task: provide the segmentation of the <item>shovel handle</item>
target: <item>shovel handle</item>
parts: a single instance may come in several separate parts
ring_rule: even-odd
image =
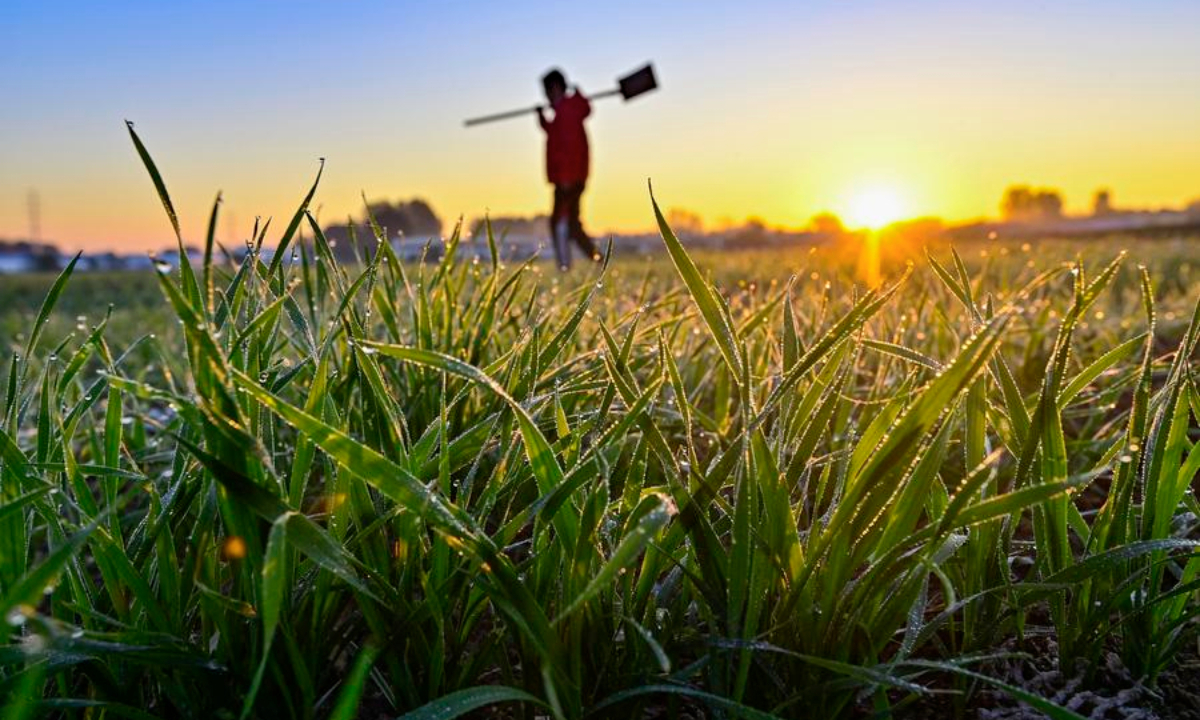
[[[532,107],[473,118],[465,121],[465,126],[469,127],[490,122],[512,118],[534,113],[546,108],[542,105],[538,105]]]
[[[545,105],[536,105],[536,106],[468,119],[464,123],[465,127],[469,127],[496,121],[503,120],[521,116],[538,112],[549,108]],[[590,101],[610,97],[621,95],[621,89],[612,89],[587,96]]]

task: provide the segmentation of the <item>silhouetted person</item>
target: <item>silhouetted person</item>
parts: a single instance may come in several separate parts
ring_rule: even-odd
[[[594,244],[583,228],[580,218],[580,203],[589,172],[589,147],[584,121],[591,113],[590,103],[577,87],[570,93],[563,73],[555,68],[542,77],[542,81],[545,93],[554,117],[548,121],[543,110],[538,107],[539,123],[547,135],[546,156],[547,179],[554,186],[553,209],[550,219],[550,229],[556,258],[560,269],[566,270],[570,267],[571,255],[568,240],[573,240],[588,258],[599,260],[600,256]]]

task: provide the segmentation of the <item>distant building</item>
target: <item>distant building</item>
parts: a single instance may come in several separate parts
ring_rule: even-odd
[[[6,249],[0,249],[0,272],[5,274],[31,272],[36,270],[36,260],[30,253]]]
[[[0,273],[17,273],[55,270],[58,266],[56,249],[51,245],[26,241],[6,241],[0,240]]]

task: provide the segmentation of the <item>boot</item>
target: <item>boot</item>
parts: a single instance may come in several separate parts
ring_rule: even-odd
[[[569,243],[569,233],[568,222],[566,218],[559,218],[552,224],[553,234],[553,242],[555,254],[560,271],[565,271],[569,270],[571,262],[571,257]]]

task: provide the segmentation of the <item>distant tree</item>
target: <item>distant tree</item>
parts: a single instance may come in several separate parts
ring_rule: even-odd
[[[1062,217],[1063,203],[1061,195],[1058,191],[1039,191],[1035,196],[1035,202],[1036,214],[1040,217],[1050,219]]]
[[[390,235],[402,234],[415,239],[439,236],[442,231],[442,222],[427,202],[419,198],[406,201],[401,201],[394,204],[385,201],[373,203],[369,206],[371,213],[381,227],[385,228]]]
[[[1018,219],[1028,212],[1032,204],[1032,193],[1028,187],[1019,186],[1017,187],[1009,187],[1005,192],[1001,205],[1001,214],[1007,219]]]
[[[762,218],[753,216],[746,219],[742,225],[731,230],[728,235],[736,247],[747,247],[758,246],[766,244],[771,233],[766,223]]]
[[[1013,221],[1036,221],[1056,219],[1062,216],[1063,203],[1060,191],[1049,189],[1032,189],[1027,186],[1012,186],[1006,190],[1001,205],[1001,210],[1005,219]]]
[[[846,230],[844,225],[840,218],[835,214],[831,212],[822,212],[812,217],[809,222],[809,228],[812,232],[824,235],[835,236],[844,234]]]
[[[543,237],[548,235],[548,215],[535,215],[533,216],[498,216],[490,217],[492,231],[498,240],[506,235],[510,237]],[[485,218],[478,218],[471,223],[467,237],[486,237]]]
[[[695,236],[704,234],[704,225],[702,217],[697,213],[686,209],[678,208],[670,208],[667,214],[668,224],[677,235],[691,235]]]
[[[1101,189],[1096,191],[1093,202],[1093,215],[1098,217],[1112,214],[1114,212],[1111,200],[1111,192],[1107,189]]]
[[[416,198],[394,203],[379,200],[368,205],[371,214],[391,240],[401,235],[413,241],[421,241],[440,236],[442,231],[442,221],[424,199]],[[330,241],[335,243],[334,252],[340,259],[354,258],[355,250],[350,243],[350,224],[355,225],[355,235],[364,256],[370,253],[362,251],[374,246],[365,214],[361,221],[350,220],[346,223],[332,224],[322,230]]]

